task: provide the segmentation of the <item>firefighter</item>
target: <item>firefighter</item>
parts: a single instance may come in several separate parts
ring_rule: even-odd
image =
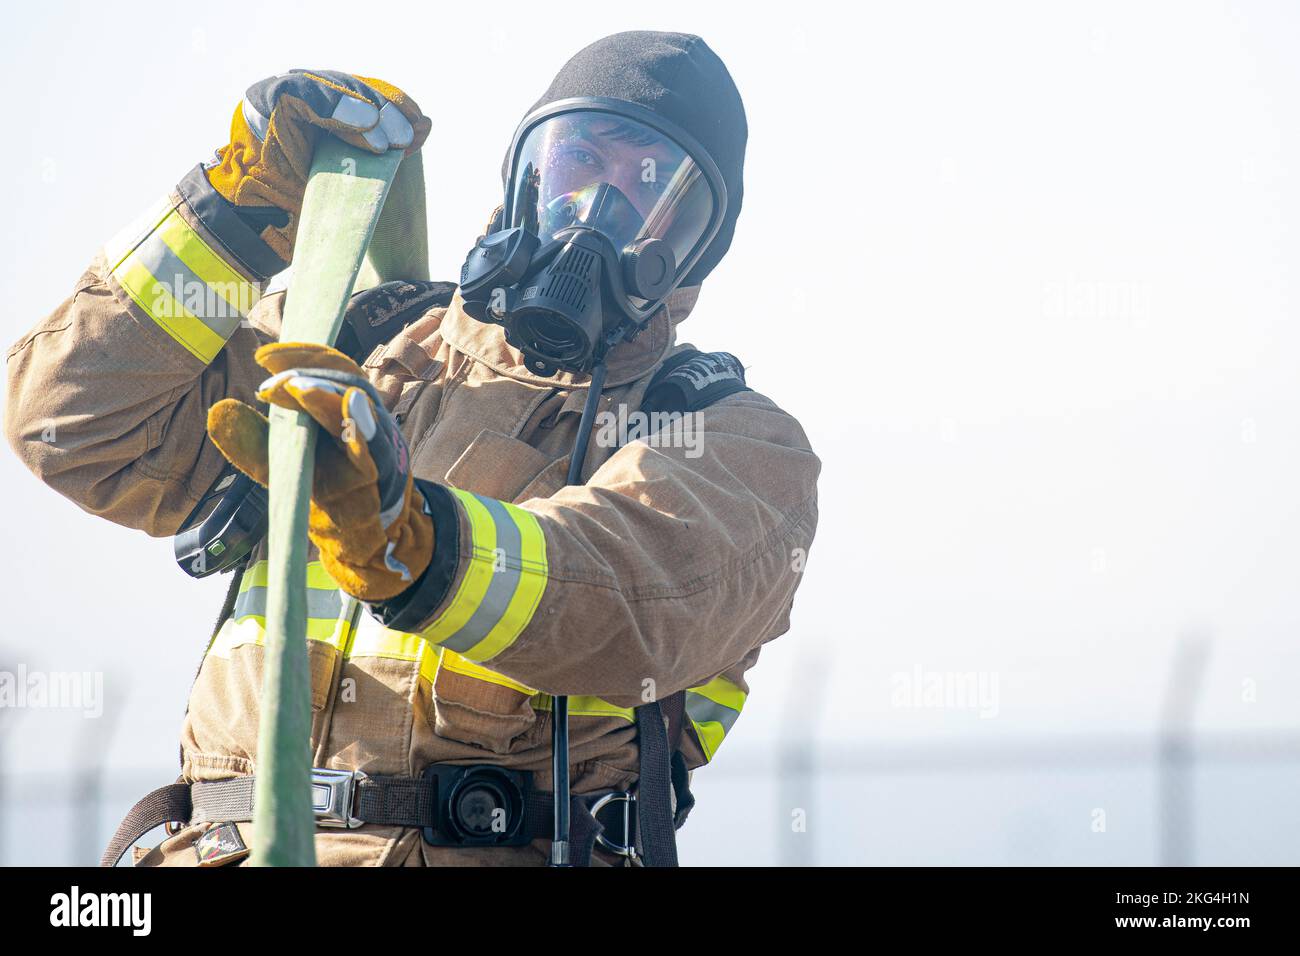
[[[14,451],[39,478],[89,512],[158,537],[175,534],[232,469],[265,483],[268,403],[307,412],[321,426],[310,515],[308,622],[317,860],[324,865],[533,865],[553,861],[551,733],[555,697],[568,696],[573,864],[675,863],[673,832],[690,810],[689,773],[710,761],[747,703],[746,675],[765,643],[784,633],[816,524],[817,460],[797,420],[745,384],[743,365],[729,353],[699,353],[677,337],[706,277],[727,252],[741,205],[746,122],[740,96],[723,63],[698,36],[632,31],[593,42],[567,63],[517,130],[503,168],[504,200],[463,269],[461,286],[394,281],[354,298],[347,317],[366,347],[349,350],[277,341],[284,296],[262,290],[290,262],[313,145],[328,134],[374,152],[455,146],[401,89],[385,82],[332,71],[295,71],[255,83],[235,112],[229,142],[98,254],[66,300],[9,351],[6,430]],[[181,732],[181,780],[133,809],[105,859],[109,863],[148,826],[171,823],[168,839],[135,857],[141,865],[234,865],[249,852],[262,678],[266,559],[264,541],[240,560],[230,607],[204,654]],[[734,308],[779,315],[779,286]],[[385,324],[398,332],[371,344],[364,331]]]

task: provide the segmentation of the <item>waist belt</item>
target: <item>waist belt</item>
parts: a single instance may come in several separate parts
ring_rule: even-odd
[[[670,750],[668,741],[680,724],[683,695],[670,697],[662,711],[656,702],[635,708],[641,766],[637,792],[611,791],[570,797],[572,861],[578,866],[589,865],[595,846],[648,866],[677,866],[675,832],[684,822],[695,801],[688,788],[686,767],[680,752]],[[457,772],[467,768],[433,764],[422,778],[387,776],[319,768],[312,770],[312,804],[318,827],[353,828],[369,824],[422,828],[429,843],[446,834],[440,815],[436,771]],[[247,776],[222,780],[172,784],[155,790],[136,803],[122,821],[101,858],[101,866],[114,867],[128,848],[152,829],[165,824],[244,822],[253,820],[255,777]],[[521,844],[550,837],[553,818],[553,794],[522,787],[523,796],[517,835]],[[606,837],[604,819],[610,824],[613,839]]]
[[[312,802],[318,828],[355,828],[368,824],[410,827],[424,830],[427,836],[446,833],[438,808],[436,787],[426,778],[386,777],[317,768],[312,770]],[[255,777],[249,776],[216,781],[172,784],[151,792],[129,811],[101,858],[101,866],[113,867],[136,840],[161,825],[252,821],[254,814]],[[636,795],[622,790],[571,797],[572,845],[579,865],[588,865],[595,846],[635,861],[646,853],[637,832]],[[511,846],[550,836],[553,811],[553,794],[532,789],[525,791],[517,840],[510,841]]]

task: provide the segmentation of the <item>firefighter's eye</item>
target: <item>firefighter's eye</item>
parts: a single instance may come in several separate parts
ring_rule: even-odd
[[[578,146],[568,147],[564,153],[562,159],[565,165],[572,167],[580,167],[586,169],[600,169],[602,164],[599,158],[589,150]]]

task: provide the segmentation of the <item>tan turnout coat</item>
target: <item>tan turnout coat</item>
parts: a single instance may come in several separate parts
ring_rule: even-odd
[[[416,476],[518,506],[535,516],[546,542],[545,588],[519,636],[490,659],[475,662],[411,635],[384,634],[364,609],[336,594],[340,624],[323,623],[309,642],[316,766],[415,776],[430,762],[493,763],[534,771],[539,787],[549,790],[549,694],[572,694],[572,784],[577,793],[635,785],[638,753],[630,712],[652,687],[656,696],[699,688],[684,746],[691,767],[706,763],[748,692],[744,677],[763,645],[788,629],[792,599],[815,528],[818,463],[798,422],[757,391],[740,392],[702,411],[692,448],[592,442],[579,488],[563,484],[585,394],[586,376],[540,378],[529,373],[498,330],[463,315],[457,297],[448,308],[434,308],[366,360],[365,369],[403,425]],[[101,253],[62,303],[8,352],[6,432],[14,451],[40,479],[90,513],[159,537],[173,534],[222,471],[224,460],[205,435],[206,409],[226,395],[249,401],[266,374],[252,360],[257,345],[276,339],[283,295],[264,296],[207,366],[127,295]],[[235,617],[207,650],[180,734],[185,780],[211,780],[255,772],[262,656],[255,573],[250,573]],[[430,848],[415,830],[369,825],[354,831],[318,830],[317,855],[323,864],[542,863],[546,846],[469,851]],[[677,345],[675,329],[694,304],[698,289],[682,289],[640,337],[615,349],[601,409],[635,411],[652,375]],[[194,864],[192,844],[207,824],[190,826],[144,857],[146,863]],[[461,565],[469,565],[473,530],[462,514]],[[172,205],[202,235],[179,195]]]

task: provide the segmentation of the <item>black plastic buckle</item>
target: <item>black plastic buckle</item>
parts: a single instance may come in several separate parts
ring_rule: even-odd
[[[175,560],[184,572],[199,579],[215,573],[224,573],[246,558],[266,533],[268,500],[266,490],[243,474],[230,469],[197,505],[173,540]],[[204,513],[214,499],[217,504]]]
[[[421,829],[425,842],[434,846],[524,846],[531,842],[525,827],[526,796],[532,785],[532,772],[511,770],[491,765],[460,766],[433,764],[424,770],[422,777],[432,787],[437,825]]]

